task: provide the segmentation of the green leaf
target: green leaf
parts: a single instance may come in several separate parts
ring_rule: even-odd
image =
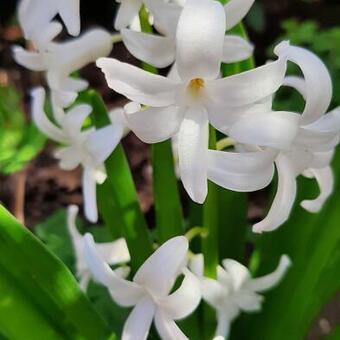
[[[177,178],[176,178],[171,140],[168,140],[161,143],[152,144],[151,149],[151,155],[153,170],[153,187],[155,207],[156,223],[156,228],[158,236],[158,240],[160,244],[175,236],[183,234],[183,215],[178,188]],[[152,33],[152,27],[149,22],[149,15],[144,6],[142,6],[139,15],[142,32],[148,33]],[[154,74],[158,74],[158,69],[143,62],[143,69]]]
[[[1,173],[8,174],[22,170],[30,160],[31,160],[41,151],[45,144],[46,139],[31,122],[27,124],[24,112],[21,109],[21,98],[15,88],[8,86],[6,87],[0,86],[0,170]]]
[[[43,244],[39,241],[11,215],[0,205],[0,285],[2,290],[0,308],[0,333],[9,334],[9,339],[37,339],[39,333],[45,339],[108,339],[111,334],[104,322],[95,311],[88,300],[83,294],[71,272],[63,265],[61,261],[49,252]],[[15,319],[22,315],[22,322],[16,327]],[[27,321],[32,319],[32,324]],[[13,304],[20,306],[16,308]]]
[[[122,146],[118,145],[114,151],[105,163],[106,170],[108,176],[103,185],[99,186],[98,196],[99,208],[100,213],[103,214],[105,220],[113,235],[121,234],[126,240],[131,257],[130,265],[133,272],[137,270],[144,261],[153,253],[152,244],[146,221],[140,207],[137,194],[131,172]],[[86,93],[87,102],[89,102],[93,108],[93,116],[96,127],[99,128],[109,124],[110,122],[106,108],[102,99],[95,91],[91,90]],[[108,205],[112,197],[114,204]]]
[[[168,140],[163,142],[152,145],[153,184],[154,194],[156,222],[156,227],[159,243],[162,243],[175,236],[182,235],[184,231],[182,209],[179,194],[177,180],[174,169],[174,163],[171,140]]]

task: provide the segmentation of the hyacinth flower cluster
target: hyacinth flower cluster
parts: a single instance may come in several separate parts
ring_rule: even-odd
[[[246,16],[255,0],[231,0],[224,5],[214,0],[165,1],[161,0],[121,0],[114,25],[120,36],[98,28],[80,34],[79,0],[21,0],[17,14],[25,37],[32,42],[33,49],[13,46],[14,59],[25,68],[45,73],[48,90],[37,88],[32,90],[32,119],[44,134],[60,145],[55,154],[62,169],[71,170],[79,166],[83,169],[82,182],[85,216],[92,223],[98,222],[96,190],[107,178],[105,163],[127,132],[131,130],[145,143],[152,144],[172,139],[176,141],[175,154],[178,164],[178,176],[191,200],[202,205],[208,196],[208,180],[225,189],[240,192],[252,192],[268,187],[277,172],[278,181],[276,193],[267,216],[252,227],[255,233],[272,231],[280,227],[289,218],[296,196],[298,175],[316,179],[321,192],[315,199],[302,201],[301,206],[312,213],[319,212],[333,189],[333,176],[330,164],[340,136],[340,108],[328,112],[332,96],[332,82],[327,69],[320,59],[308,50],[283,41],[274,48],[275,59],[259,67],[227,77],[221,75],[221,65],[245,60],[252,56],[254,47],[246,38],[227,33]],[[187,237],[175,236],[159,246],[130,279],[129,262],[131,258],[127,243],[122,238],[110,243],[95,243],[90,234],[82,236],[75,226],[77,207],[69,207],[68,225],[77,260],[77,274],[81,286],[85,291],[90,278],[107,287],[112,299],[120,306],[133,307],[124,325],[122,339],[146,339],[153,322],[161,339],[187,339],[175,321],[185,318],[197,309],[202,299],[216,310],[217,324],[215,335],[217,339],[228,338],[231,322],[242,312],[260,311],[264,297],[258,294],[277,285],[290,265],[290,259],[283,254],[276,271],[254,280],[246,266],[227,258],[216,268],[217,278],[205,277],[203,255],[190,253]],[[93,108],[77,100],[79,93],[89,88],[88,82],[73,75],[93,61],[103,73],[108,86],[129,101],[126,106],[110,111],[110,125],[97,129],[86,122]],[[301,94],[305,103],[303,112],[277,111],[273,109],[276,94],[281,87],[288,87]],[[170,68],[166,77],[108,57],[119,38],[134,57],[156,68]],[[225,151],[209,148],[212,127],[228,139],[228,147]],[[145,10],[154,29],[142,32],[137,13]],[[63,29],[63,24],[55,19],[57,13],[72,38],[61,42],[57,36]],[[286,68],[290,62],[300,69],[301,77],[289,76]],[[52,108],[52,116],[46,110],[46,96]],[[180,286],[174,283],[182,278]]]

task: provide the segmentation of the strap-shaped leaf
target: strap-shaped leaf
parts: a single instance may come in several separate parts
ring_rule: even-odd
[[[142,263],[146,260],[153,251],[150,237],[146,221],[140,207],[135,186],[126,156],[123,148],[120,143],[105,163],[107,178],[103,185],[99,186],[98,195],[99,209],[108,228],[116,228],[111,230],[113,236],[122,235],[126,240],[131,257],[131,267],[133,272],[137,270]],[[105,105],[101,97],[93,90],[86,92],[84,100],[93,106],[93,116],[95,127],[100,128],[110,124],[110,122]]]
[[[0,333],[11,339],[101,339],[109,339],[111,334],[104,322],[94,309],[88,299],[84,296],[72,274],[59,259],[47,250],[45,246],[13,217],[4,207],[0,206]]]

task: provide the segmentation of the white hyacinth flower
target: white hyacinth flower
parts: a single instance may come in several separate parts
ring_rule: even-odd
[[[97,65],[103,70],[110,88],[132,100],[151,107],[136,112],[136,108],[127,108],[126,117],[130,128],[139,138],[148,143],[158,143],[178,134],[178,148],[180,176],[186,190],[192,199],[199,203],[203,202],[207,194],[208,158],[208,121],[217,128],[221,125],[232,124],[254,103],[271,96],[282,84],[286,70],[286,57],[284,51],[288,44],[281,46],[278,60],[253,70],[222,79],[218,79],[222,59],[226,22],[224,8],[219,2],[207,0],[188,0],[183,10],[178,24],[176,40],[176,61],[179,79],[175,80],[153,74],[114,59],[102,58],[97,61]],[[296,115],[291,114],[291,125],[295,125]],[[205,22],[205,25],[198,25],[197,22]],[[285,128],[290,129],[289,123]]]
[[[276,195],[268,214],[265,219],[254,225],[253,230],[257,232],[270,231],[276,229],[288,219],[296,197],[296,177],[302,174],[316,178],[320,188],[320,195],[314,200],[303,201],[301,205],[310,212],[318,212],[333,190],[333,176],[330,166],[335,146],[339,143],[340,127],[340,108],[325,114],[331,101],[332,93],[332,85],[330,76],[325,66],[319,58],[310,52],[302,48],[291,46],[286,49],[287,57],[299,67],[304,75],[304,79],[290,78],[285,79],[284,85],[291,86],[298,90],[304,97],[306,101],[305,108],[302,114],[298,116],[295,127],[291,126],[288,134],[283,132],[286,127],[291,124],[291,114],[286,118],[279,112],[275,112],[271,110],[272,101],[270,97],[266,103],[260,104],[244,115],[231,128],[219,129],[240,143],[257,145],[275,151],[281,150],[274,159],[278,174],[278,187]]]
[[[71,239],[74,251],[76,270],[76,275],[79,280],[79,284],[82,290],[86,291],[89,282],[91,278],[91,273],[84,258],[84,247],[85,239],[79,232],[76,225],[76,220],[78,212],[78,207],[74,205],[68,206],[67,215],[67,226]],[[112,242],[102,243],[96,243],[95,246],[96,250],[105,261],[110,265],[124,264],[130,261],[130,256],[125,239],[121,238]],[[129,267],[120,267],[115,270],[116,274],[122,277],[126,277],[129,273]]]
[[[62,28],[60,24],[55,22],[51,25],[52,20],[58,13],[65,24],[65,25],[70,35],[76,36],[80,34],[80,23],[79,0],[21,0],[18,9],[18,15],[19,23],[24,33],[25,38],[32,41],[39,48],[44,48],[45,43],[48,42],[47,36],[53,31],[60,31]]]
[[[81,165],[83,169],[82,183],[84,196],[85,214],[89,221],[96,222],[98,218],[96,195],[96,185],[104,182],[106,178],[105,168],[103,163],[119,142],[124,133],[123,119],[115,118],[114,125],[104,128],[106,133],[108,128],[112,134],[109,139],[106,139],[106,144],[104,149],[102,148],[103,142],[100,137],[103,133],[102,129],[96,130],[92,128],[82,131],[82,126],[84,121],[93,109],[88,105],[79,105],[74,107],[65,114],[64,113],[60,122],[60,127],[51,122],[44,111],[45,93],[44,89],[39,88],[32,91],[33,102],[32,109],[33,120],[38,128],[47,136],[51,139],[66,146],[61,148],[55,153],[55,157],[59,160],[60,167],[65,170],[71,170]],[[92,142],[89,148],[89,139]],[[97,155],[96,150],[100,150]],[[116,112],[117,116],[120,113]]]
[[[200,284],[195,275],[185,268],[188,248],[188,242],[186,238],[181,236],[170,239],[154,252],[137,271],[132,281],[125,280],[116,275],[96,250],[92,235],[86,234],[85,257],[93,276],[100,282],[107,287],[114,301],[121,306],[128,307],[134,306],[125,323],[121,338],[123,340],[146,340],[153,320],[161,339],[188,339],[174,321],[184,318],[193,312],[199,304],[201,297]],[[184,277],[183,282],[177,290],[170,293],[176,279],[183,271]]]
[[[247,312],[257,312],[261,310],[264,297],[258,294],[266,291],[274,287],[281,281],[287,270],[291,265],[291,261],[287,255],[282,256],[278,266],[274,272],[259,278],[252,278],[248,269],[240,263],[231,259],[226,259],[222,261],[222,266],[218,266],[217,271],[217,280],[203,277],[204,259],[202,253],[192,257],[190,261],[190,268],[200,279],[203,299],[217,311],[217,320],[216,339],[223,339],[227,338],[230,330],[231,322],[237,318],[242,311]]]
[[[139,12],[143,4],[143,0],[116,0],[116,2],[120,3],[116,16],[114,26],[117,31],[119,31],[123,28],[127,27],[132,24],[134,20],[138,17]]]
[[[130,53],[138,59],[160,68],[166,67],[175,62],[176,56],[176,31],[178,22],[182,11],[182,7],[172,3],[167,3],[157,0],[148,0],[147,4],[149,9],[153,15],[155,21],[154,25],[163,36],[157,35],[126,29],[121,30],[123,41]],[[238,36],[227,34],[224,39],[222,61],[226,63],[238,62],[248,58],[252,55],[253,47],[248,41]],[[226,18],[226,30],[230,29],[243,19],[254,0],[246,1],[232,0],[225,6]]]
[[[111,34],[107,31],[102,29],[92,29],[79,37],[65,42],[59,43],[51,42],[46,50],[42,51],[27,51],[21,47],[17,46],[13,47],[14,57],[17,63],[29,69],[36,71],[46,71],[48,84],[52,91],[55,106],[65,107],[69,106],[75,99],[79,91],[84,90],[88,85],[86,81],[79,79],[71,78],[70,75],[74,72],[79,70],[88,64],[95,61],[97,58],[109,55],[113,47]]]

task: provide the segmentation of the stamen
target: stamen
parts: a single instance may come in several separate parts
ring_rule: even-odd
[[[196,78],[191,80],[188,86],[188,91],[189,91],[191,95],[197,96],[201,89],[204,87],[205,83],[204,79],[200,78]]]

